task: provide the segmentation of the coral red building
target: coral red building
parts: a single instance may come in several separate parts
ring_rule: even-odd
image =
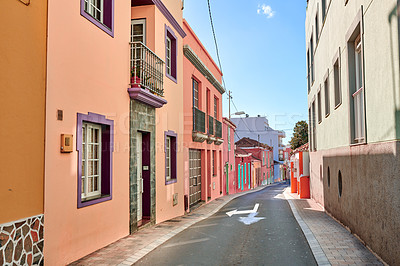
[[[236,149],[235,153],[236,159],[237,181],[238,183],[237,188],[239,191],[244,190],[248,190],[263,184],[271,183],[273,175],[273,151],[272,147],[249,138],[243,138],[236,142]]]
[[[236,171],[235,162],[235,153],[234,134],[236,127],[234,123],[227,118],[223,118],[223,126],[222,130],[223,138],[225,141],[223,144],[223,161],[224,165],[223,190],[224,195],[237,193]]]

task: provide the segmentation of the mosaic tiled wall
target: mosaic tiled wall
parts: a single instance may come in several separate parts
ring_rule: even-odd
[[[0,265],[43,265],[44,261],[43,252],[43,246],[44,242],[43,238],[44,222],[44,215],[40,215],[13,222],[0,225]]]

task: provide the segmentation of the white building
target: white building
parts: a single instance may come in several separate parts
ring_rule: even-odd
[[[280,158],[279,153],[283,154],[283,150],[285,146],[282,142],[282,139],[286,136],[284,131],[275,130],[269,126],[268,119],[263,116],[258,116],[256,117],[249,117],[231,118],[231,121],[237,126],[235,136],[235,142],[239,140],[244,137],[250,138],[273,147],[273,151],[274,159],[276,162],[274,166],[274,181],[280,177],[280,171],[279,167],[280,163],[283,163],[282,158]]]
[[[308,98],[310,149],[310,179],[311,197],[323,205],[327,211],[344,224],[386,262],[391,265],[400,265],[400,173],[400,110],[399,31],[398,0],[308,0],[305,25],[306,39],[306,55],[308,68]]]

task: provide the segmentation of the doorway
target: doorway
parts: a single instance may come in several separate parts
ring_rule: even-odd
[[[226,194],[229,195],[229,164],[227,161],[225,165],[226,181]]]
[[[202,183],[201,170],[201,150],[190,149],[189,152],[189,185],[190,183],[189,190],[189,201],[190,207],[192,207],[197,204],[201,201],[201,187]]]
[[[150,174],[151,170],[150,151],[150,132],[142,132],[138,131],[137,134],[137,223],[138,227],[139,227],[151,221],[151,197]]]

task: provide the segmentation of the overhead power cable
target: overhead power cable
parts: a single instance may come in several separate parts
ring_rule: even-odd
[[[217,58],[219,65],[219,67],[222,73],[223,73],[220,57],[219,52],[216,36],[213,22],[211,8],[210,4],[210,0],[207,0],[209,13],[211,27],[213,35],[216,51]],[[226,91],[226,87],[223,75],[222,78],[223,85]]]

